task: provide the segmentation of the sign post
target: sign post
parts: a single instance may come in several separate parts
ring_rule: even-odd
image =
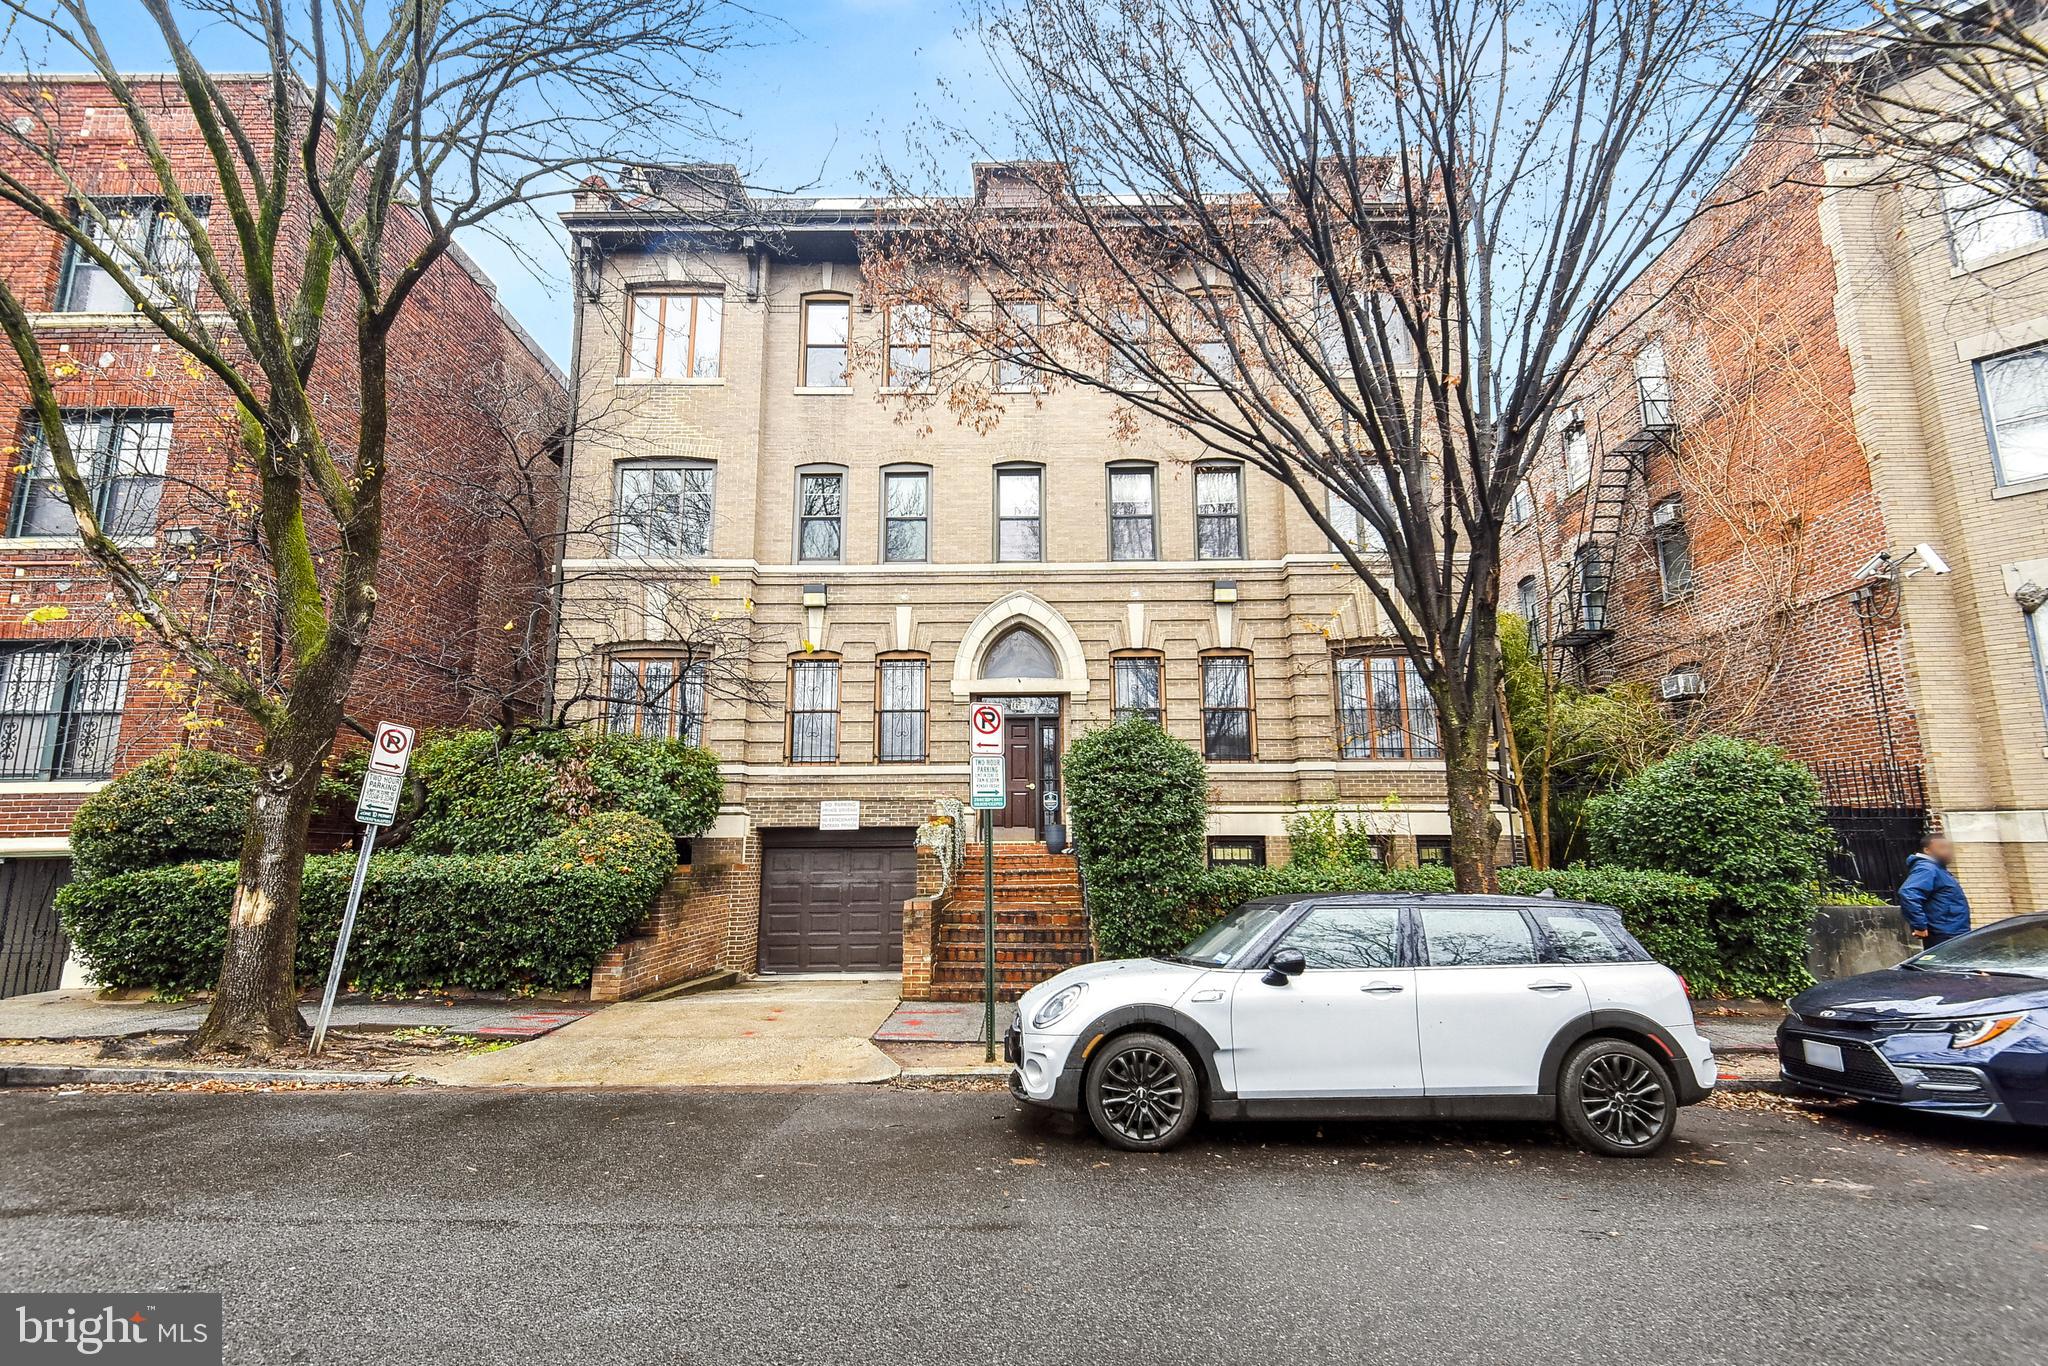
[[[365,827],[309,1052],[316,1057],[324,1045],[371,856],[379,830],[393,823],[416,736],[412,728],[394,723],[380,723],[374,734],[355,817]]]
[[[1006,761],[1003,746],[1004,717],[1001,708],[981,701],[970,708],[971,806],[977,811],[983,842],[984,891],[984,1025],[985,1061],[994,1061],[996,1054],[996,994],[993,877],[994,812],[1007,804]]]

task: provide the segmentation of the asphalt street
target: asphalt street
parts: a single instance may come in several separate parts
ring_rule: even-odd
[[[1244,1126],[1208,1129],[1167,1157],[1117,1154],[996,1094],[848,1087],[784,1092],[0,1093],[0,1287],[12,1290],[208,1289],[225,1292],[230,1362],[1181,1363],[1185,1362],[1616,1363],[2038,1363],[2048,1356],[2048,1138],[1847,1113],[1693,1109],[1681,1119],[1681,1142],[1650,1162],[1601,1161],[1533,1127]]]

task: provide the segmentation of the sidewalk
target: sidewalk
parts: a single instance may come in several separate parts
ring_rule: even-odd
[[[91,988],[73,988],[0,999],[0,1039],[107,1039],[142,1033],[189,1032],[197,1029],[208,1009],[204,1002],[173,1004],[98,999]],[[434,1028],[486,1038],[525,1039],[547,1033],[598,1009],[586,1004],[521,1000],[418,1000],[386,1001],[344,998],[336,1002],[331,1025],[338,1029]],[[301,1003],[309,1022],[318,1010],[318,999]]]
[[[1717,1055],[1754,1054],[1776,1054],[1775,1033],[1786,1012],[1779,1003],[1757,1000],[1702,1000],[1694,1003],[1696,1027],[1712,1046]]]
[[[894,1079],[901,1069],[870,1040],[897,1005],[901,983],[894,976],[874,979],[782,979],[664,1000],[619,1003],[516,1048],[459,1058],[438,1059],[414,1069],[416,1075],[445,1085],[603,1087],[668,1086],[737,1086],[880,1082]]]

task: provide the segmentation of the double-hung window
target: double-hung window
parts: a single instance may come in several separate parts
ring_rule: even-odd
[[[1437,724],[1432,702],[1412,662],[1397,654],[1340,656],[1336,661],[1340,756],[1346,759],[1424,759],[1440,757]]]
[[[618,473],[616,516],[616,553],[621,557],[664,559],[703,556],[709,554],[713,511],[715,470],[709,463],[649,463],[621,464]]]
[[[1976,366],[1997,484],[2008,485],[2048,478],[2048,345],[1977,361]]]
[[[1117,561],[1144,561],[1157,559],[1156,490],[1155,471],[1150,465],[1110,466],[1109,475],[1109,518],[1110,559]]]
[[[930,558],[930,474],[925,469],[884,471],[883,478],[883,557],[885,562],[923,562]]]
[[[1234,465],[1197,466],[1195,474],[1197,555],[1202,559],[1236,559],[1244,556],[1243,484],[1241,467]]]
[[[790,665],[788,760],[793,764],[837,762],[839,755],[840,662],[835,659],[798,659]]]
[[[997,557],[999,561],[1037,561],[1043,559],[1042,471],[1035,467],[997,470]]]
[[[1386,549],[1384,539],[1366,516],[1364,510],[1332,490],[1329,495],[1328,510],[1331,524],[1338,534],[1339,543],[1361,554],[1382,554]],[[1384,471],[1373,469],[1366,476],[1381,497],[1391,508],[1391,495]]]
[[[127,646],[79,643],[56,643],[0,647],[0,778],[88,779],[108,776],[114,767],[130,660]]]
[[[907,390],[923,390],[929,388],[932,380],[932,313],[928,305],[900,304],[888,308],[885,321],[887,340],[884,381],[886,387]]]
[[[999,303],[999,321],[1003,334],[1000,353],[996,365],[996,387],[1003,392],[1024,392],[1035,386],[1035,372],[1030,362],[1037,353],[1037,332],[1040,322],[1040,305],[1035,301],[1012,300]]]
[[[1112,658],[1113,698],[1113,721],[1145,720],[1156,726],[1163,723],[1162,661],[1158,656],[1132,655]]]
[[[813,471],[800,473],[798,492],[798,559],[802,562],[837,562],[843,557],[845,488],[846,475],[840,471]]]
[[[849,387],[850,300],[842,298],[822,298],[805,300],[803,312],[802,386],[806,388],[835,389]]]
[[[190,236],[162,198],[101,198],[77,207],[74,219],[92,243],[142,286],[157,306],[193,306],[200,272]],[[137,302],[117,283],[115,277],[74,241],[68,246],[59,281],[57,312],[137,312]],[[186,205],[203,221],[207,212],[207,199],[188,196]]]
[[[627,294],[630,313],[627,375],[633,377],[716,379],[720,373],[723,295],[705,292],[635,291]]]
[[[1641,424],[1646,431],[1662,431],[1672,427],[1672,389],[1667,360],[1661,342],[1653,341],[1644,346],[1634,357],[1633,368],[1638,389]]]
[[[1107,376],[1111,386],[1127,390],[1151,387],[1150,321],[1141,304],[1133,303],[1116,309],[1109,319]]]
[[[1532,649],[1540,652],[1544,643],[1544,617],[1542,596],[1536,577],[1532,575],[1520,580],[1517,590],[1518,596],[1517,607],[1518,613],[1527,624],[1529,642]]]
[[[2048,238],[2048,218],[2034,208],[2000,197],[1996,190],[1986,185],[1975,167],[1966,165],[1943,177],[1942,198],[1956,264],[1966,268],[1985,260]],[[1970,149],[1975,158],[1994,159],[2011,168],[2018,179],[2029,180],[2038,178],[2038,156],[2028,148],[1987,138],[1978,140]]]
[[[1575,413],[1569,417],[1564,433],[1563,456],[1567,493],[1575,492],[1584,487],[1590,479],[1592,461],[1590,443],[1586,427],[1582,419]]]
[[[702,745],[705,707],[706,664],[674,658],[614,658],[611,663],[607,723],[611,733],[663,739],[680,739],[692,745]]]
[[[1213,760],[1250,760],[1253,752],[1250,657],[1242,655],[1206,656],[1202,661],[1204,741],[1204,757]]]
[[[884,658],[879,665],[879,691],[877,757],[880,762],[923,762],[927,757],[928,711],[927,694],[927,661],[922,658]]]
[[[1668,603],[1685,595],[1692,588],[1692,571],[1689,536],[1684,518],[1681,496],[1673,495],[1660,501],[1652,510],[1652,536],[1662,601]]]
[[[93,513],[104,531],[117,538],[138,539],[153,535],[167,467],[172,428],[171,413],[160,411],[70,411],[65,412],[62,423],[77,467],[91,493]],[[77,522],[57,481],[54,457],[43,431],[31,421],[27,467],[15,489],[8,534],[16,536],[76,536]]]

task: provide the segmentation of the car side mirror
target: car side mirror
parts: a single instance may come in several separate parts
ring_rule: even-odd
[[[1268,967],[1262,978],[1263,983],[1270,986],[1286,986],[1291,977],[1299,974],[1305,970],[1306,965],[1303,953],[1292,949],[1282,949],[1275,953],[1269,961]]]

